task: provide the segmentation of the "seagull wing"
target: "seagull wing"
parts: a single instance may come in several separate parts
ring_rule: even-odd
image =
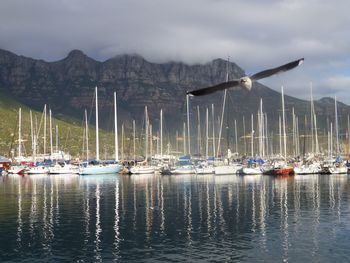
[[[294,68],[303,63],[304,59],[305,58],[302,58],[297,60],[286,64],[278,67],[262,71],[251,76],[250,78],[253,80],[257,80],[271,76],[276,74],[290,70]]]
[[[218,91],[234,87],[239,85],[239,80],[231,80],[233,81],[224,82],[213,86],[200,89],[187,92],[187,94],[189,94],[195,96],[201,96],[213,93],[217,91]]]

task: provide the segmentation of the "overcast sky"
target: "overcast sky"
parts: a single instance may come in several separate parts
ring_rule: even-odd
[[[64,58],[71,49],[80,49],[89,56],[102,61],[119,54],[130,53],[137,53],[153,62],[180,61],[191,64],[208,62],[215,58],[224,58],[228,56],[249,74],[303,57],[305,57],[305,63],[292,71],[265,79],[262,83],[278,91],[283,84],[286,94],[302,98],[309,98],[311,81],[315,98],[336,95],[338,100],[350,105],[350,0],[209,0],[0,0],[0,48],[22,55],[52,61]]]

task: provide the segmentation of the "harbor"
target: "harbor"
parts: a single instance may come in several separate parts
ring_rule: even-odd
[[[76,175],[35,175],[25,176],[10,175],[0,177],[0,220],[3,227],[0,228],[0,260],[4,262],[10,260],[17,261],[34,261],[39,257],[44,261],[94,261],[146,262],[153,261],[172,262],[187,261],[189,257],[196,262],[220,262],[224,261],[257,262],[276,261],[280,262],[329,261],[346,262],[349,256],[348,239],[350,226],[349,193],[350,176],[346,175],[297,175],[288,177],[221,175],[180,175],[172,176],[150,175],[133,175],[129,176],[111,175],[82,176]]]

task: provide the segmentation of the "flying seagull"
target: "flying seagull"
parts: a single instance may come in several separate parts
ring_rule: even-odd
[[[213,93],[214,92],[230,88],[236,87],[240,88],[241,87],[246,89],[250,91],[252,87],[252,82],[283,72],[290,70],[294,68],[303,63],[304,58],[302,58],[275,68],[265,70],[257,73],[251,76],[245,76],[241,78],[230,81],[225,82],[212,86],[200,89],[187,92],[187,94],[195,96],[201,96]]]

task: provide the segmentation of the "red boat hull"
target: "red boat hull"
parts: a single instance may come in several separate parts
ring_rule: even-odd
[[[292,167],[285,167],[283,168],[275,168],[267,172],[266,174],[276,176],[289,176],[294,175],[294,168]]]

